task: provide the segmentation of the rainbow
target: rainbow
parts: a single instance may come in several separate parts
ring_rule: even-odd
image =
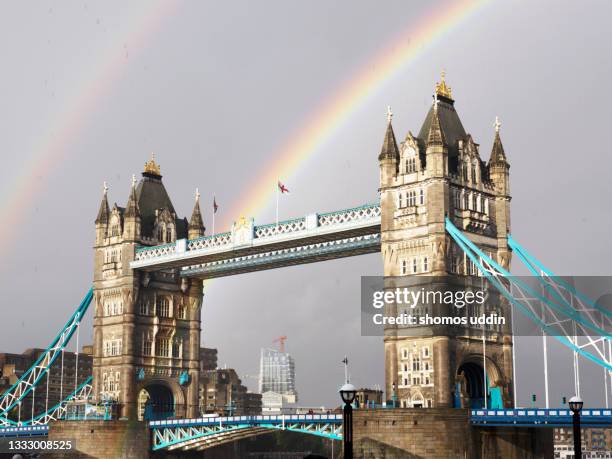
[[[329,98],[308,116],[296,131],[292,132],[272,156],[272,161],[268,162],[260,173],[256,175],[257,179],[246,186],[242,194],[247,199],[241,200],[228,211],[222,222],[222,226],[229,225],[240,216],[253,216],[271,203],[276,191],[276,184],[279,177],[286,183],[294,176],[304,161],[322,150],[325,144],[362,104],[394,76],[403,70],[448,33],[487,3],[487,0],[460,0],[446,5],[410,24],[406,29],[390,42],[388,46],[365,64],[355,77],[337,87]]]
[[[270,203],[274,195],[277,179],[290,180],[305,160],[319,152],[342,124],[376,91],[395,75],[415,60],[446,34],[485,4],[488,0],[460,0],[450,3],[411,24],[380,53],[366,63],[357,75],[341,85],[293,131],[272,155],[273,160],[267,163],[255,181],[246,185],[241,199],[225,213],[225,221],[219,222],[224,226],[241,215],[254,215]],[[151,2],[146,14],[139,16],[139,23],[127,37],[119,37],[112,51],[105,55],[90,77],[75,93],[62,114],[54,117],[60,124],[50,124],[49,130],[32,149],[28,160],[24,162],[21,173],[15,174],[12,183],[6,183],[6,190],[0,198],[0,214],[4,222],[12,222],[0,226],[0,256],[11,244],[12,236],[31,209],[36,196],[40,193],[44,181],[40,179],[64,163],[68,147],[86,126],[88,118],[120,78],[127,64],[124,46],[128,42],[131,54],[145,47],[163,23],[176,9],[176,1]]]
[[[176,9],[177,1],[159,0],[148,4],[147,9],[139,14],[134,25],[128,33],[115,37],[112,45],[92,69],[86,69],[82,86],[76,88],[64,107],[63,112],[54,116],[58,123],[48,122],[48,129],[34,145],[22,153],[28,158],[21,167],[20,173],[13,175],[13,181],[6,184],[0,200],[0,213],[3,221],[12,223],[0,225],[0,255],[10,247],[15,231],[20,227],[18,223],[26,218],[43,186],[43,177],[65,163],[68,147],[85,127],[89,118],[120,79],[129,62],[126,56],[126,45],[131,55],[145,48],[160,28],[166,18],[170,17]]]

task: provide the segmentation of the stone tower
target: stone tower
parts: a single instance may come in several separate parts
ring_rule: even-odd
[[[202,281],[182,279],[174,269],[150,273],[134,271],[129,266],[139,246],[145,246],[175,243],[177,239],[202,236],[204,231],[197,192],[195,207],[190,221],[178,218],[163,183],[159,165],[152,159],[146,163],[140,182],[133,178],[126,207],[109,207],[106,186],[96,221],[96,237],[94,249],[94,300],[95,304],[93,377],[94,395],[98,400],[114,400],[118,405],[119,415],[131,419],[195,416],[198,412],[200,325],[200,312],[202,297]]]
[[[510,252],[505,241],[510,225],[509,167],[501,141],[497,120],[491,156],[487,163],[481,159],[478,145],[465,130],[455,109],[451,92],[442,75],[441,83],[436,84],[434,101],[417,136],[409,132],[399,146],[396,140],[389,111],[387,127],[379,159],[380,171],[382,253],[386,288],[393,288],[406,281],[422,287],[454,291],[482,288],[486,282],[477,269],[445,231],[446,216],[483,250],[507,268],[510,262]],[[450,305],[446,313],[472,315],[482,312],[497,311],[508,319],[505,325],[487,326],[483,335],[483,327],[465,326],[440,326],[422,327],[409,333],[400,326],[386,326],[384,339],[387,395],[402,407],[446,407],[491,405],[491,398],[484,399],[485,392],[495,392],[497,403],[510,404],[512,399],[512,338],[509,305],[492,290],[484,305],[456,310]],[[393,313],[405,312],[396,304],[391,308]],[[483,384],[486,365],[487,385]]]

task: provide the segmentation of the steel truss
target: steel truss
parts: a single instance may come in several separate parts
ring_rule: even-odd
[[[37,386],[44,376],[48,374],[52,365],[64,350],[75,332],[77,331],[81,321],[89,306],[93,297],[93,287],[88,292],[79,306],[62,329],[56,336],[52,342],[40,356],[32,367],[29,368],[18,381],[5,392],[0,398],[0,419],[7,419],[9,411],[21,403],[22,401],[30,392],[35,391]]]
[[[511,274],[483,252],[446,218],[446,229],[452,238],[478,268],[481,273],[493,284],[508,301],[539,327],[542,332],[545,357],[545,368],[546,402],[548,408],[548,376],[546,350],[546,335],[551,336],[574,352],[574,362],[576,393],[579,394],[578,356],[582,356],[603,368],[606,381],[606,405],[608,401],[608,377],[612,378],[612,354],[610,347],[611,314],[603,308],[590,300],[568,283],[555,276],[540,263],[513,239],[509,236],[508,241],[510,247],[527,267],[539,283],[535,288]]]
[[[196,449],[200,450],[242,438],[269,433],[272,430],[284,430],[313,435],[336,440],[342,440],[342,415],[290,415],[288,416],[245,416],[210,418],[154,421],[149,424],[153,435],[153,450],[168,449],[168,450],[179,449],[183,450]]]

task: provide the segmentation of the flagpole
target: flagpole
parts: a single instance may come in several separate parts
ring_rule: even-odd
[[[213,201],[213,206],[212,225],[212,235],[216,234],[215,233],[215,219],[216,209],[215,211],[216,196],[214,196]]]
[[[276,226],[278,226],[279,220],[279,186],[277,182],[276,191]]]

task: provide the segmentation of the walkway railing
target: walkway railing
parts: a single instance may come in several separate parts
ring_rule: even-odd
[[[513,425],[520,426],[545,427],[558,427],[562,426],[567,427],[572,425],[572,412],[568,409],[549,409],[527,408],[517,408],[515,409],[493,410],[471,410],[470,417],[470,422],[474,425],[503,426],[509,426]],[[603,408],[593,408],[589,409],[583,409],[581,413],[581,425],[584,427],[612,427],[612,410]]]
[[[303,217],[262,225],[255,225],[253,220],[242,218],[233,224],[232,231],[189,240],[185,239],[178,240],[174,243],[148,247],[137,247],[135,257],[130,266],[135,269],[191,266],[202,262],[217,261],[228,257],[238,249],[245,254],[250,254],[298,247],[304,245],[379,233],[381,210],[379,203],[374,203],[332,212],[308,215]]]

